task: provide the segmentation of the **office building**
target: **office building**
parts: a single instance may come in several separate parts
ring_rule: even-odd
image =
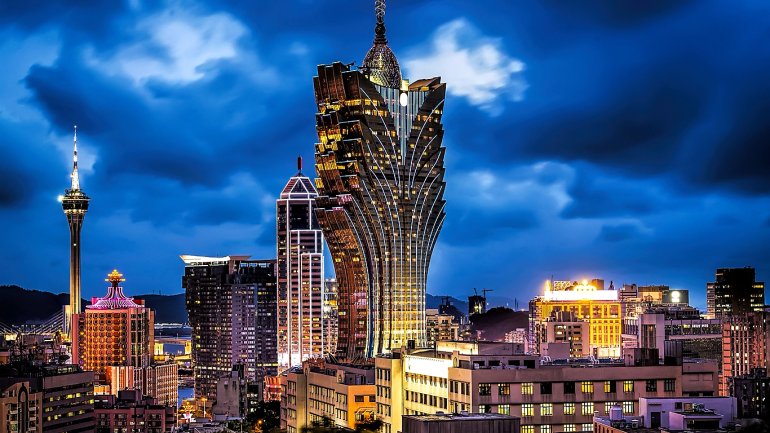
[[[324,348],[327,353],[332,355],[336,354],[338,330],[338,286],[336,278],[329,278],[324,281],[325,287],[323,305],[324,338],[325,338]]]
[[[707,311],[710,318],[721,318],[727,315],[738,315],[754,311],[761,311],[764,307],[764,283],[756,281],[754,268],[750,267],[743,268],[722,268],[716,270],[716,281],[707,284]]]
[[[176,401],[173,405],[161,404],[157,399],[145,396],[138,390],[123,390],[114,395],[101,396],[96,400],[94,409],[95,423],[95,433],[135,432],[140,433],[170,433],[176,431],[177,419],[176,412]]]
[[[24,378],[0,378],[0,431],[7,432],[42,433],[42,423],[40,418],[42,405],[42,393],[38,390],[32,390],[30,386],[30,382]]]
[[[316,127],[318,138],[315,155],[318,193],[316,214],[329,247],[338,284],[339,328],[337,351],[338,359],[370,358],[376,354],[385,353],[414,341],[418,347],[426,344],[425,311],[425,290],[431,256],[445,217],[443,128],[441,123],[446,87],[438,77],[411,82],[402,78],[397,59],[386,42],[384,18],[384,1],[377,1],[374,43],[358,69],[339,62],[318,67],[314,85],[317,106]]]
[[[173,362],[146,366],[110,366],[110,393],[117,396],[119,391],[136,389],[144,396],[148,396],[157,400],[158,404],[170,406],[176,406],[178,399],[179,377],[178,373],[179,365]]]
[[[117,270],[113,270],[105,281],[110,283],[105,297],[92,299],[92,304],[87,307],[84,313],[76,314],[73,323],[72,354],[74,363],[79,364],[86,370],[95,372],[99,381],[109,383],[111,379],[109,366],[128,366],[145,367],[151,364],[153,355],[154,333],[154,312],[144,306],[142,302],[126,297],[120,284],[126,280]]]
[[[732,395],[737,399],[737,416],[740,418],[757,418],[766,420],[770,418],[770,378],[767,373],[769,371],[765,368],[754,368],[750,373],[732,378]]]
[[[544,344],[558,342],[549,340],[548,327],[549,322],[555,322],[559,327],[571,329],[573,333],[581,332],[572,336],[573,346],[570,350],[576,355],[586,353],[583,341],[585,333],[576,321],[588,322],[588,353],[596,357],[608,357],[619,358],[621,354],[621,304],[618,290],[605,290],[603,280],[596,279],[589,282],[547,281],[543,294],[530,301],[530,348],[540,354]],[[553,325],[553,337],[560,330]]]
[[[208,257],[183,255],[182,259],[185,263],[185,273],[182,279],[182,285],[186,293],[186,305],[192,333],[192,354],[195,395],[199,398],[215,399],[217,382],[220,377],[229,375],[235,365],[243,365],[246,377],[249,381],[259,381],[267,375],[277,375],[277,304],[275,260],[249,260],[247,256]]]
[[[623,332],[624,348],[641,348],[658,349],[661,361],[667,356],[676,356],[676,353],[666,353],[667,350],[680,351],[682,356],[686,358],[703,358],[721,362],[722,356],[722,322],[718,319],[707,319],[702,317],[697,309],[688,306],[684,307],[678,307],[658,305],[647,309],[643,312],[633,317],[626,317],[623,321]],[[675,342],[678,344],[666,344],[666,342]]]
[[[70,231],[70,257],[69,304],[65,309],[64,332],[69,333],[72,325],[73,315],[81,313],[81,231],[85,215],[88,210],[90,199],[81,188],[78,169],[77,138],[77,127],[75,128],[73,144],[74,149],[73,156],[73,170],[71,174],[71,185],[60,198],[63,210],[67,219]]]
[[[280,371],[299,365],[308,358],[321,357],[329,351],[324,347],[327,341],[324,326],[324,238],[315,214],[315,200],[318,194],[311,180],[302,173],[301,158],[298,158],[298,172],[289,179],[276,202],[277,246],[278,335],[278,362]]]
[[[614,405],[619,404],[624,414],[635,414],[639,408],[639,398],[646,397],[713,396],[717,390],[717,364],[712,362],[685,362],[680,365],[644,365],[640,362],[611,361],[600,363],[586,359],[582,362],[562,363],[550,362],[537,356],[519,354],[514,345],[503,343],[438,342],[436,349],[397,352],[377,357],[375,361],[375,377],[377,401],[377,417],[384,421],[383,433],[403,432],[402,415],[434,414],[440,411],[450,413],[494,413],[521,417],[521,432],[566,432],[590,431],[594,412],[607,414]]]
[[[0,388],[7,386],[5,396],[0,398],[0,404],[11,402],[15,407],[8,405],[6,415],[15,416],[19,430],[1,430],[5,431],[22,431],[25,424],[30,432],[41,431],[47,433],[90,433],[94,431],[93,403],[94,395],[94,372],[84,372],[78,365],[41,365],[27,361],[20,361],[0,367]],[[12,419],[4,417],[5,425],[9,427],[13,424]],[[9,411],[20,411],[15,414]],[[27,389],[22,392],[22,386]],[[15,398],[16,403],[12,403]]]
[[[737,315],[723,316],[722,322],[722,374],[720,384],[720,395],[726,396],[734,395],[734,378],[749,375],[756,369],[770,370],[770,310],[766,311],[752,312]]]
[[[375,421],[376,401],[374,379],[374,369],[372,365],[331,364],[319,360],[315,362],[307,361],[302,368],[296,367],[284,372],[280,377],[281,385],[281,429],[286,429],[287,433],[297,433],[305,426],[329,417],[336,426],[353,429],[359,423]]]

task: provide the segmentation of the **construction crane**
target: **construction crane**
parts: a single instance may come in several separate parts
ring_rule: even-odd
[[[488,289],[484,288],[482,290],[485,306],[486,308],[488,305],[487,296],[487,292],[491,292],[494,290],[492,289]]]

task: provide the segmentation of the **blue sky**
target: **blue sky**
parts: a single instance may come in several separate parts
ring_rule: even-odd
[[[718,266],[756,266],[759,278],[767,279],[770,253],[770,96],[769,3],[762,1],[491,1],[390,1],[387,10],[388,39],[409,79],[440,75],[448,86],[445,121],[447,219],[433,257],[428,292],[466,296],[474,287],[495,289],[495,295],[526,300],[552,275],[559,279],[603,278],[616,283],[663,284],[691,290],[695,303],[703,306],[705,286]],[[104,293],[103,276],[115,266],[125,273],[127,293],[180,293],[181,253],[207,255],[248,254],[263,259],[274,255],[274,200],[302,154],[309,167],[315,141],[312,79],[317,63],[361,61],[373,38],[373,8],[369,1],[289,0],[249,6],[227,1],[92,2],[50,1],[2,2],[0,17],[0,199],[2,237],[0,282],[62,293],[68,286],[68,230],[56,198],[67,185],[70,167],[72,125],[78,124],[83,188],[93,199],[84,227],[83,284],[86,298]]]

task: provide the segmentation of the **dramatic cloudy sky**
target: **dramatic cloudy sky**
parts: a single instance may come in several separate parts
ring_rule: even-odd
[[[411,79],[440,75],[448,84],[445,119],[447,218],[430,267],[429,293],[465,296],[474,287],[494,288],[494,295],[529,299],[551,275],[563,279],[602,277],[617,283],[664,284],[692,290],[696,304],[704,305],[704,287],[718,266],[757,266],[760,279],[770,276],[770,33],[769,2],[584,0],[580,1],[400,0],[387,3],[388,37],[405,73]],[[312,161],[315,138],[312,81],[317,63],[361,61],[373,38],[372,2],[354,0],[286,0],[278,2],[176,1],[45,1],[4,1],[0,6],[0,143],[0,282],[59,292],[68,289],[68,231],[57,198],[69,181],[72,124],[79,126],[83,188],[93,199],[83,232],[84,296],[102,294],[104,275],[115,266],[126,274],[128,293],[180,292],[181,253],[206,255],[249,254],[261,259],[274,255],[274,199],[294,170],[297,153]]]

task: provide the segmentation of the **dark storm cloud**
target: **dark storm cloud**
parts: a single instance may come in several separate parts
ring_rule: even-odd
[[[608,178],[596,173],[590,168],[584,168],[567,190],[572,200],[563,210],[561,215],[566,218],[584,218],[641,216],[667,208],[671,206],[664,197],[654,191],[651,183],[625,183],[616,179]]]
[[[602,226],[598,239],[607,242],[622,242],[633,238],[639,235],[639,229],[636,225],[630,224],[618,224],[616,225],[606,225]]]
[[[770,32],[767,2],[665,1],[626,2],[606,0],[526,2],[445,0],[412,2],[388,1],[388,41],[404,66],[408,58],[443,41],[442,25],[459,22],[474,31],[456,39],[456,59],[480,46],[495,48],[493,55],[525,64],[519,83],[527,83],[522,102],[499,95],[481,109],[474,93],[462,95],[450,91],[466,84],[460,77],[450,82],[444,117],[447,154],[447,217],[431,267],[430,285],[461,297],[469,287],[495,287],[497,293],[527,298],[551,275],[660,282],[699,288],[719,264],[752,263],[761,266],[770,244],[767,215],[769,184],[766,115],[770,110],[770,52],[762,49]],[[24,53],[6,55],[8,64],[25,64],[18,72],[0,71],[0,221],[20,228],[5,237],[9,249],[0,259],[17,261],[19,272],[5,282],[62,290],[66,285],[66,226],[55,198],[68,183],[71,125],[79,124],[84,159],[83,186],[93,199],[84,231],[84,278],[87,295],[103,293],[102,274],[117,264],[125,268],[136,291],[179,291],[180,253],[209,254],[243,253],[265,258],[274,253],[274,198],[292,174],[297,153],[305,157],[305,172],[312,176],[315,108],[312,81],[317,63],[361,61],[374,36],[371,3],[340,0],[269,2],[256,5],[232,1],[183,1],[173,2],[2,2],[0,12],[6,46],[47,31],[58,44],[55,57],[36,58],[25,45]],[[47,276],[29,275],[43,255],[59,265]],[[475,78],[501,72],[478,70],[471,62],[454,66]],[[157,23],[179,23],[167,41]],[[3,98],[8,88],[18,89],[23,97]],[[731,209],[741,209],[739,224],[730,221]],[[25,117],[16,113],[17,104],[34,113]],[[491,92],[508,95],[511,90],[503,86]],[[741,227],[764,228],[749,235]],[[195,50],[186,51],[186,41],[195,41]],[[511,270],[523,277],[512,283]]]

